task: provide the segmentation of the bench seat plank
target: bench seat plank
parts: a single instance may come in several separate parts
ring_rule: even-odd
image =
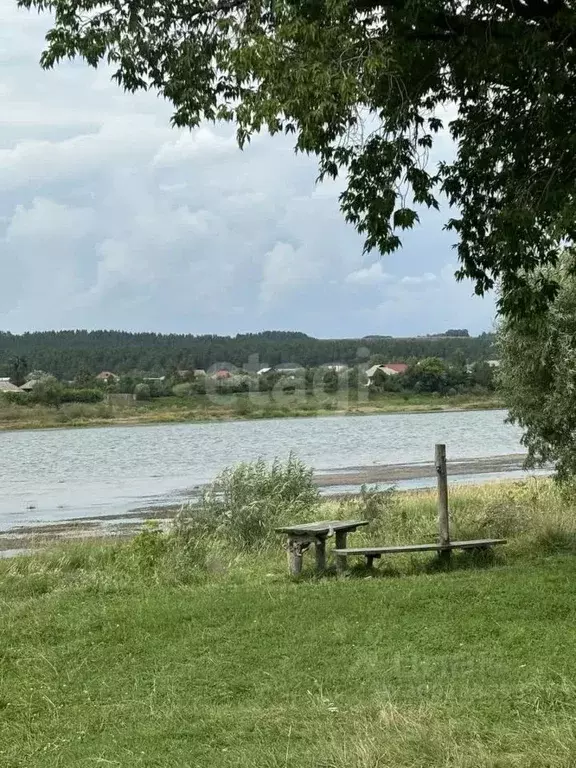
[[[340,555],[360,555],[370,557],[378,557],[384,554],[430,551],[445,551],[455,549],[477,549],[488,548],[492,546],[506,543],[506,539],[478,539],[480,540],[453,541],[446,545],[435,543],[420,544],[393,546],[333,549],[334,553]]]

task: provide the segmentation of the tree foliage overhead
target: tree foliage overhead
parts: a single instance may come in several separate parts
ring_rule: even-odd
[[[508,319],[503,323],[499,333],[501,364],[498,375],[499,387],[509,408],[510,420],[525,429],[522,441],[529,451],[529,465],[551,462],[555,464],[560,478],[576,477],[576,282],[573,258],[567,255],[555,273],[560,287],[556,297],[543,315],[530,318]]]
[[[444,195],[455,208],[446,226],[457,235],[461,277],[471,277],[479,294],[499,283],[501,309],[517,315],[545,306],[555,293],[554,279],[540,271],[536,287],[529,276],[539,265],[556,263],[561,245],[575,240],[576,112],[576,9],[568,0],[280,0],[18,0],[20,5],[53,12],[55,19],[41,63],[47,68],[64,58],[81,56],[92,66],[108,61],[119,84],[129,91],[154,88],[174,104],[174,124],[191,127],[203,119],[236,121],[241,146],[258,129],[295,134],[296,149],[318,155],[321,177],[347,174],[347,187],[340,200],[344,214],[365,236],[366,248],[389,252],[400,246],[399,232],[416,224],[418,204],[436,208]],[[456,144],[456,155],[433,167],[425,161],[440,132],[448,130]]]

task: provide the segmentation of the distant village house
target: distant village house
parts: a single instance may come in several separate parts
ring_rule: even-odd
[[[9,378],[0,378],[0,393],[5,392],[22,392],[22,389],[12,383]]]
[[[103,371],[97,375],[96,378],[98,381],[102,381],[108,383],[112,383],[118,381],[119,377],[115,373],[108,371]]]
[[[28,392],[33,390],[39,382],[41,380],[37,379],[30,379],[24,384],[20,387],[21,391]]]
[[[408,369],[408,365],[404,363],[391,363],[387,364],[374,365],[365,372],[368,379],[368,383],[371,384],[376,373],[379,372],[389,376],[393,376],[405,373]]]
[[[337,373],[342,373],[348,371],[348,365],[341,363],[330,363],[328,364],[323,364],[322,368],[333,371]]]

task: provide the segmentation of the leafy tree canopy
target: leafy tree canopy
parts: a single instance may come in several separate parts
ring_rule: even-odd
[[[573,258],[566,254],[554,276],[560,286],[557,296],[543,315],[531,318],[509,319],[503,322],[499,334],[501,365],[497,373],[499,388],[509,408],[510,420],[525,429],[522,441],[528,449],[528,465],[532,465],[548,462],[555,462],[560,479],[576,476],[576,339],[576,282]]]
[[[203,119],[236,121],[241,146],[259,129],[294,134],[297,150],[318,155],[321,178],[347,174],[347,187],[340,200],[344,214],[365,236],[365,247],[387,253],[400,246],[399,232],[417,223],[419,205],[437,208],[444,195],[456,213],[445,225],[458,235],[459,277],[471,277],[480,295],[499,281],[501,309],[517,315],[545,306],[557,290],[553,278],[539,271],[535,286],[530,276],[539,265],[556,263],[561,245],[574,240],[576,227],[574,212],[576,141],[571,127],[576,123],[576,10],[568,0],[216,0],[19,0],[19,5],[53,12],[55,19],[41,63],[48,68],[63,58],[81,56],[92,66],[109,61],[119,84],[129,91],[155,88],[173,104],[175,125],[193,127]],[[446,128],[456,143],[456,155],[432,168],[425,160],[440,132]]]
[[[298,333],[287,332],[282,341],[267,333],[233,337],[120,332],[116,331],[52,331],[27,333],[20,336],[0,331],[0,376],[10,376],[14,357],[26,358],[30,368],[39,369],[28,375],[37,379],[46,375],[41,371],[47,371],[64,380],[81,378],[76,382],[79,387],[94,386],[93,376],[103,371],[112,371],[119,375],[128,374],[135,377],[168,375],[175,370],[188,372],[192,379],[194,369],[208,369],[225,361],[230,366],[245,370],[278,365],[286,361],[294,361],[306,368],[324,364],[345,363],[352,366],[368,362],[371,353],[387,363],[433,356],[456,361],[462,354],[467,361],[485,360],[495,357],[492,336],[484,334],[476,338],[450,338],[446,337],[402,339],[383,337],[370,342],[352,339],[317,339]]]

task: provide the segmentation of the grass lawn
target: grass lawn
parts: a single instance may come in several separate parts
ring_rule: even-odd
[[[5,768],[37,766],[160,766],[167,768],[252,766],[262,768],[290,765],[359,768],[431,766],[573,766],[576,761],[576,605],[574,599],[576,559],[559,557],[536,564],[392,579],[224,585],[181,588],[147,585],[113,591],[73,588],[2,602],[0,764]]]
[[[508,529],[512,541],[492,561],[457,555],[450,571],[438,570],[431,554],[396,559],[371,578],[359,568],[347,579],[306,575],[298,583],[289,580],[279,542],[257,562],[247,553],[213,558],[209,572],[186,584],[153,570],[144,574],[120,569],[123,545],[108,546],[85,544],[37,556],[0,562],[0,767],[5,768],[68,768],[86,766],[186,768],[414,768],[434,766],[445,768],[568,768],[576,765],[576,567],[573,507],[560,520],[561,498],[542,481],[529,489],[464,490],[453,493],[454,509],[465,530],[483,532],[485,522]],[[433,531],[433,498],[425,493],[387,503],[391,527],[407,526],[392,537],[407,537],[428,524]]]

